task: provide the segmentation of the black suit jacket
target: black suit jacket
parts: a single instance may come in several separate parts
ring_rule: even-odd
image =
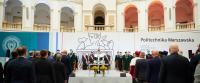
[[[64,56],[63,58],[62,56],[61,62],[64,63],[64,64],[66,68],[66,75],[69,76],[72,72],[71,63],[70,59],[71,60],[70,56]]]
[[[0,61],[0,83],[3,83],[3,71],[4,73],[2,63]]]
[[[154,57],[156,58],[151,59],[146,63],[148,63],[146,75],[146,80],[150,83],[158,83],[159,74],[160,70],[161,60],[159,57]]]
[[[135,70],[135,78],[137,78],[139,80],[143,80],[143,81],[147,79],[145,78],[146,76],[147,62],[145,59],[139,59],[136,61]]]
[[[37,83],[56,83],[55,76],[55,72],[53,66],[47,59],[42,58],[37,61],[35,63],[34,61],[36,74],[37,79]]]
[[[64,82],[66,79],[66,72],[65,65],[63,63],[59,62],[54,62],[53,64],[55,72],[56,82],[57,83],[64,83]]]
[[[161,65],[160,73],[159,82],[160,83],[191,83],[190,76],[190,72],[189,63],[188,59],[180,55],[176,54],[172,54],[164,58],[163,59]]]
[[[191,76],[192,82],[194,80],[194,76],[193,76],[197,65],[200,60],[200,53],[199,55],[195,55],[195,56],[191,58],[190,62]]]
[[[13,60],[7,64],[6,70],[7,72],[7,83],[36,83],[35,75],[34,64],[28,60],[22,57],[18,57],[20,58]]]

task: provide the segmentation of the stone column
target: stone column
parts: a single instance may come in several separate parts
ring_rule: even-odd
[[[148,10],[144,8],[140,8],[140,10],[138,12],[138,32],[148,32]],[[143,5],[143,7],[144,7],[144,6]]]
[[[50,20],[50,31],[55,32],[61,32],[59,31],[60,25],[60,15],[59,11],[55,9],[51,9],[50,12],[51,10],[50,17],[51,15]]]
[[[3,27],[2,25],[4,18],[4,8],[3,3],[5,2],[1,1],[0,2],[0,31]]]

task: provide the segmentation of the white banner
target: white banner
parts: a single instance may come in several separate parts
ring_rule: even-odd
[[[153,50],[168,51],[169,45],[173,42],[177,42],[180,46],[180,50],[183,51],[183,55],[187,57],[188,57],[188,50],[193,50],[193,52],[195,52],[199,43],[200,43],[200,32],[163,32],[155,33],[157,32],[147,33],[130,33],[118,32],[98,33],[90,33],[79,32],[75,33],[59,33],[58,36],[58,49],[62,49],[85,50],[97,50],[98,48],[104,50],[114,50],[112,51],[116,54],[117,51],[123,51],[121,52],[129,51],[133,52],[137,50],[140,50],[145,52]]]

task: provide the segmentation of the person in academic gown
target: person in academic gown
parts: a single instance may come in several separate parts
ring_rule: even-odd
[[[61,61],[61,57],[63,56],[59,53],[57,53],[56,55],[55,53],[54,59],[55,61],[53,63],[54,69],[55,71],[56,83],[66,83],[66,71],[65,66]]]
[[[84,53],[82,56],[82,68],[83,70],[87,70],[89,61],[88,56]]]
[[[54,68],[52,63],[47,60],[48,55],[48,51],[44,50],[41,50],[40,53],[41,57],[38,61],[34,62],[35,66],[36,75],[37,79],[37,83],[56,83],[55,73]]]
[[[139,57],[141,53],[140,51],[135,51],[135,58],[132,59],[130,63],[130,72],[128,73],[130,73],[132,77],[133,83],[137,83],[135,79],[135,65],[137,60],[142,58]]]
[[[89,56],[89,60],[90,64],[93,64],[95,59],[94,54],[92,51],[91,54]]]

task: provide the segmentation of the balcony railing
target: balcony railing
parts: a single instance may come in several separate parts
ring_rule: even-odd
[[[50,25],[48,24],[34,24],[34,26],[33,30],[35,31],[48,32],[50,31]]]
[[[151,32],[156,32],[159,31],[157,32],[164,31],[165,31],[165,29],[164,25],[154,26],[149,25],[148,27],[148,31]]]
[[[114,31],[114,25],[85,25],[86,29],[85,31],[89,31],[90,33],[90,31],[95,32],[102,32],[100,31],[106,32],[110,32]]]
[[[21,31],[22,29],[22,24],[20,23],[13,23],[3,22],[2,29],[5,30],[16,30],[19,31],[17,30]]]
[[[124,28],[123,31],[126,32],[138,32],[138,28],[136,27],[132,28]]]
[[[60,32],[75,32],[75,28],[72,27],[60,26]]]
[[[177,23],[176,26],[176,30],[191,30],[195,29],[195,23],[193,22],[189,22],[191,23]]]

